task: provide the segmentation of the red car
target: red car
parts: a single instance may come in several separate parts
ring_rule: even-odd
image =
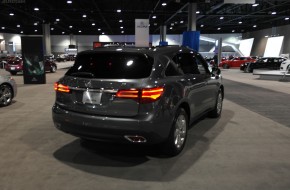
[[[221,64],[220,62],[219,67],[224,67],[222,68],[227,69],[231,67],[240,67],[240,65],[245,63],[248,62],[253,62],[256,60],[250,57],[236,57],[230,60],[221,61]]]
[[[16,57],[16,58],[9,60],[7,64],[5,66],[5,70],[11,73],[11,75],[15,75],[19,72],[22,72],[23,70],[23,60],[20,58]],[[45,56],[44,59],[45,60],[44,63],[45,63],[44,68],[46,72],[52,72],[52,73],[56,72],[57,68],[57,66],[55,62],[47,56]]]

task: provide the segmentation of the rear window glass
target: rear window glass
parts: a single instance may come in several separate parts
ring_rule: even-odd
[[[87,78],[92,78],[115,79],[132,79],[145,78],[150,76],[153,64],[153,58],[150,57],[144,54],[139,53],[117,52],[99,52],[97,53],[92,53],[82,54],[78,55],[73,67],[69,69],[66,75],[71,76],[77,76]]]

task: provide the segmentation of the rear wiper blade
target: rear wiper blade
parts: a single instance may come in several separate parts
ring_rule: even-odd
[[[88,72],[77,72],[69,74],[72,76],[76,76],[86,78],[93,78],[96,76],[92,73]]]

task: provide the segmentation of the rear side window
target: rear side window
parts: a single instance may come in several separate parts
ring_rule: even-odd
[[[79,54],[73,67],[69,69],[66,75],[71,76],[77,76],[87,78],[117,79],[134,79],[145,78],[150,76],[153,64],[153,58],[144,54],[139,53],[121,52],[93,52],[95,53]]]

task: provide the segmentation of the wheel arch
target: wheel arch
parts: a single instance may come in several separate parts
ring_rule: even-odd
[[[5,85],[9,86],[12,92],[12,98],[14,98],[14,91],[13,86],[9,83],[5,82],[0,85],[0,86]]]

